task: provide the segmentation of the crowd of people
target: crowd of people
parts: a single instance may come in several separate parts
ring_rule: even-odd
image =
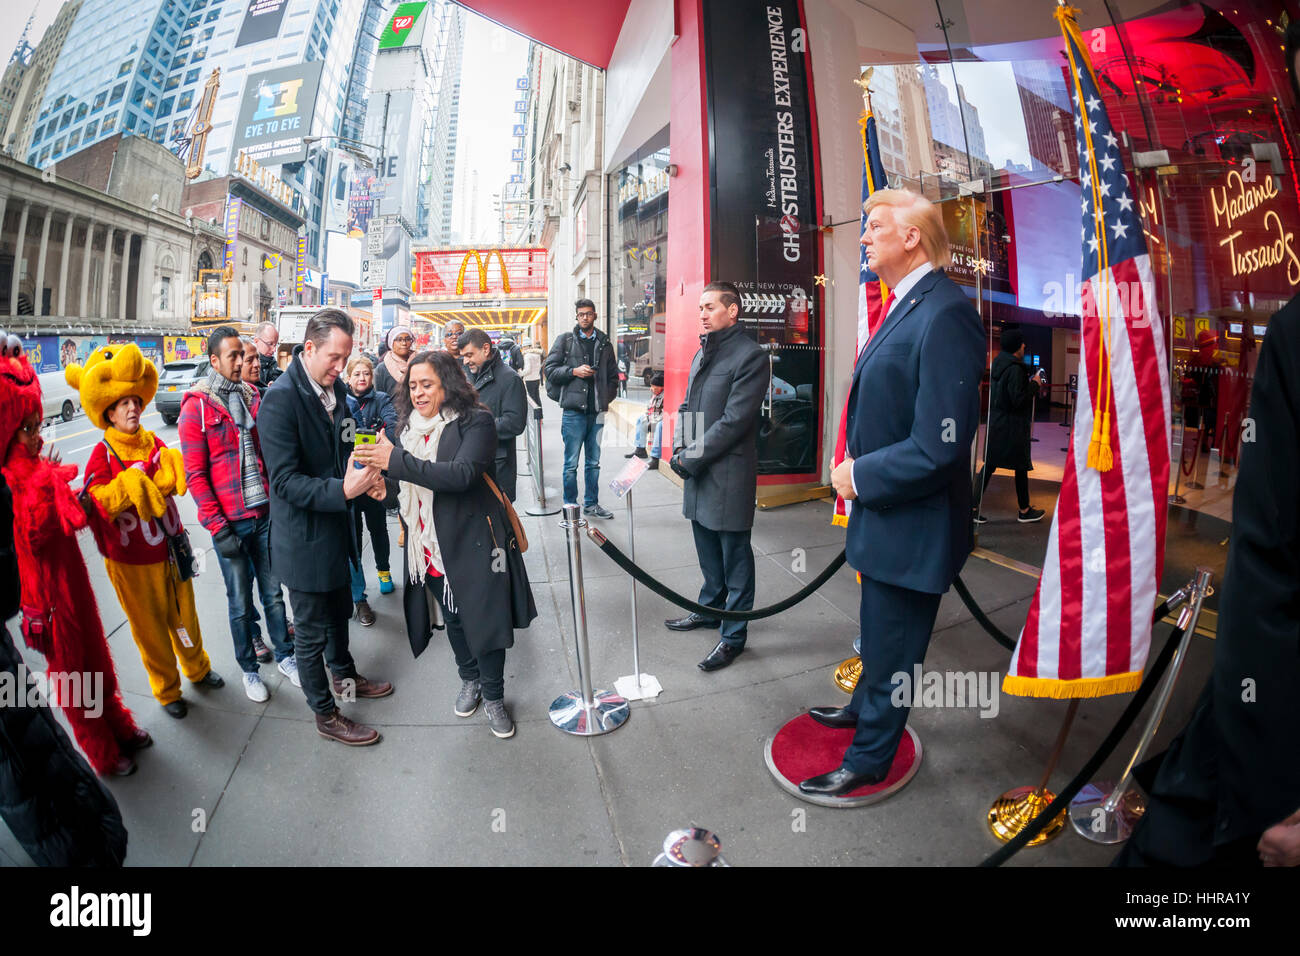
[[[445,328],[442,348],[417,351],[410,327],[390,329],[379,362],[355,351],[353,320],[336,308],[317,311],[286,363],[273,326],[246,340],[228,326],[208,336],[209,374],[182,398],[176,450],[141,425],[157,388],[158,372],[134,344],[103,346],[66,372],[92,424],[103,432],[74,491],[75,468],[42,451],[40,383],[12,336],[0,356],[0,435],[5,483],[15,496],[14,542],[20,589],[24,639],[55,669],[101,673],[103,706],[95,715],[76,701],[60,700],[79,743],[99,775],[132,773],[135,752],[153,742],[124,705],[76,533],[90,528],[158,703],[173,718],[187,716],[181,678],[205,692],[225,686],[205,650],[192,582],[196,559],[175,500],[190,493],[223,575],[232,643],[247,697],[259,703],[270,697],[259,668],[272,664],[305,696],[320,736],[352,747],[376,744],[382,735],[338,706],[393,695],[392,682],[363,674],[349,647],[349,622],[373,625],[360,558],[368,531],[382,595],[394,592],[387,511],[398,516],[403,618],[415,658],[444,630],[461,679],[452,713],[466,719],[483,707],[491,734],[504,739],[516,734],[506,695],[506,653],[538,614],[522,555],[528,544],[515,511],[517,445],[541,381],[563,412],[564,502],[578,506],[578,460],[583,459],[583,513],[613,519],[599,501],[601,435],[605,413],[620,388],[618,362],[590,299],[578,300],[574,328],[557,336],[546,358],[454,323]],[[989,447],[985,470],[971,490],[969,457],[986,357],[980,317],[944,269],[951,259],[939,210],[919,195],[883,188],[865,204],[868,265],[893,290],[856,362],[846,413],[846,457],[830,474],[835,491],[851,505],[845,551],[859,578],[862,676],[848,705],[811,708],[813,721],[854,732],[838,764],[799,783],[801,792],[835,798],[886,781],[907,724],[908,708],[897,703],[891,676],[923,665],[940,602],[971,551],[977,498],[998,466],[1015,471],[1021,523],[1043,517],[1027,500],[1028,404],[1038,381],[1023,364],[1024,337],[1010,329],[993,364]],[[1215,674],[1188,729],[1148,773],[1154,806],[1121,860],[1179,864],[1300,861],[1300,811],[1295,810],[1295,761],[1277,770],[1277,788],[1252,789],[1242,755],[1255,747],[1275,763],[1294,715],[1295,534],[1294,479],[1294,404],[1282,386],[1294,380],[1294,302],[1264,345],[1252,406],[1273,440],[1273,459],[1245,459],[1224,597]],[[729,282],[710,282],[699,297],[700,341],[673,424],[667,469],[679,479],[702,577],[698,603],[719,612],[750,612],[755,596],[754,524],[760,422],[769,373],[764,351],[740,326],[741,294]],[[664,622],[670,630],[718,629],[720,639],[698,666],[708,673],[731,665],[747,648],[746,620],[692,613]],[[664,438],[662,377],[638,426],[636,454],[659,466]],[[1260,681],[1260,706],[1241,707],[1235,697],[1244,677]]]

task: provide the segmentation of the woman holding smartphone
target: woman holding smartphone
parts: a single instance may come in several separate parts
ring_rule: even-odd
[[[491,485],[497,441],[493,418],[467,381],[456,358],[445,351],[424,351],[412,357],[395,401],[398,413],[397,445],[382,433],[375,444],[355,446],[354,459],[383,469],[396,496],[405,532],[404,565],[404,612],[413,653],[418,657],[428,645],[432,627],[426,590],[441,611],[462,683],[453,711],[458,717],[471,717],[482,700],[492,733],[499,738],[511,738],[516,730],[504,702],[504,654],[514,643],[510,588],[527,582],[510,581],[499,560],[500,550],[511,546],[514,531]],[[529,595],[531,617],[536,614]]]

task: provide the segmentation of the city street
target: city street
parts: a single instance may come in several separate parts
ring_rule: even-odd
[[[522,515],[533,498],[531,479],[521,476],[519,506],[532,547],[526,555],[540,616],[508,654],[506,696],[519,728],[513,740],[494,739],[481,712],[458,720],[451,709],[459,683],[449,648],[437,635],[423,658],[413,661],[402,627],[400,595],[379,596],[370,554],[366,555],[369,598],[379,620],[370,629],[351,624],[352,648],[362,674],[393,680],[397,692],[389,699],[345,705],[346,712],[382,730],[379,746],[350,749],[318,737],[302,695],[270,665],[261,667],[272,699],[255,705],[242,693],[231,647],[222,579],[213,561],[195,583],[205,645],[227,685],[219,690],[184,689],[190,716],[178,722],[165,715],[149,694],[143,668],[90,536],[81,539],[127,704],[157,742],[139,755],[136,775],[108,780],[130,833],[127,865],[564,864],[649,865],[669,831],[694,824],[715,830],[732,865],[972,865],[1000,846],[984,825],[989,804],[1005,789],[1038,782],[1067,704],[1001,695],[996,717],[980,718],[978,707],[913,709],[911,722],[925,746],[920,772],[904,790],[881,804],[860,809],[827,809],[800,802],[779,789],[763,762],[764,743],[784,722],[810,706],[846,702],[830,678],[835,665],[851,654],[858,604],[853,572],[845,566],[811,598],[781,615],[751,625],[747,652],[726,670],[706,675],[695,667],[716,639],[716,632],[670,633],[661,622],[677,614],[666,601],[640,590],[641,670],[658,678],[665,690],[655,701],[633,702],[630,720],[613,734],[583,740],[552,728],[546,710],[553,698],[578,687],[564,532],[553,518]],[[828,501],[759,512],[752,539],[758,559],[758,605],[767,605],[799,589],[843,547],[844,532],[830,525]],[[638,560],[666,584],[692,597],[701,583],[677,486],[652,471],[635,488]],[[585,594],[595,686],[607,688],[632,669],[629,579],[584,538]],[[1008,655],[983,632],[952,592],[944,597],[926,669],[1005,673]],[[975,597],[1003,631],[1017,633],[1036,579],[973,557],[962,574]],[[1062,786],[1094,751],[1129,698],[1125,695],[1083,701],[1052,783]],[[1011,865],[1106,865],[1116,850],[1086,842],[1068,829],[1052,843],[1020,852]],[[1182,726],[1209,670],[1211,645],[1197,637],[1156,743],[1159,748]],[[46,435],[67,461],[82,465],[99,433],[81,415]],[[559,409],[547,400],[544,441],[548,487],[560,487]],[[627,509],[605,489],[600,500],[617,515],[600,527],[626,551]],[[212,547],[187,496],[180,507],[196,549]],[[8,831],[0,826],[0,864],[31,865]],[[1105,767],[1108,777],[1120,773],[1137,737],[1133,730]],[[622,468],[624,447],[605,445],[603,482]],[[177,435],[150,410],[143,423],[172,445]],[[40,669],[41,657],[24,648],[29,667]],[[999,482],[989,494],[1010,493],[1009,482]]]

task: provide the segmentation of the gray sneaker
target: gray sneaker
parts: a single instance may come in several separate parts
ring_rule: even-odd
[[[515,732],[515,725],[507,711],[503,700],[484,700],[485,712],[488,718],[491,731],[496,737],[504,739],[512,737]]]
[[[479,680],[464,680],[455,703],[454,712],[457,717],[470,717],[477,709],[481,699],[481,686]]]

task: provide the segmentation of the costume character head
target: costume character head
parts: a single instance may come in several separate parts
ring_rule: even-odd
[[[0,331],[0,460],[2,460],[22,421],[34,412],[40,414],[42,407],[42,395],[37,375],[23,351],[21,339]]]
[[[128,395],[136,396],[145,407],[152,401],[157,390],[158,374],[156,367],[143,354],[137,345],[130,343],[103,345],[91,353],[84,365],[71,364],[65,369],[65,377],[68,384],[79,391],[82,404],[91,422],[100,429],[106,429],[111,424],[105,414],[109,408]]]

